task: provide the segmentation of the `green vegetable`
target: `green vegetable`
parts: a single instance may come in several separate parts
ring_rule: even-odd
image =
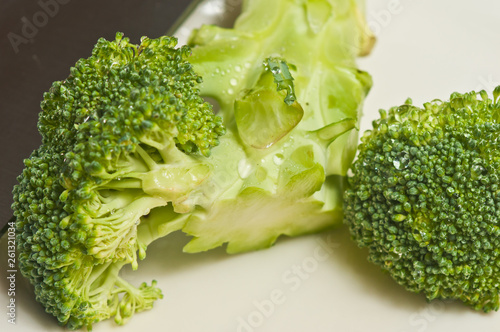
[[[193,237],[184,251],[197,252],[227,244],[227,252],[233,253],[270,247],[281,234],[293,236],[317,231],[340,224],[342,219],[342,192],[346,172],[356,150],[358,126],[362,102],[371,85],[371,77],[355,68],[354,58],[367,38],[359,11],[354,1],[281,1],[250,1],[245,3],[243,12],[234,29],[203,27],[193,35],[191,49],[186,46],[176,48],[176,38],[142,39],[140,45],[133,45],[119,33],[114,41],[99,40],[90,58],[79,60],[66,80],[55,83],[44,96],[39,121],[42,144],[28,159],[15,187],[13,209],[16,220],[20,270],[33,284],[37,300],[63,325],[76,329],[113,317],[118,324],[125,324],[135,312],[150,309],[162,295],[155,281],[135,287],[119,276],[120,269],[129,263],[135,270],[151,242],[178,229]],[[201,96],[215,98],[221,107],[217,115]]]
[[[284,0],[274,1],[255,0],[243,2],[243,11],[232,30],[213,26],[203,26],[192,34],[189,43],[194,48],[190,61],[203,78],[201,93],[216,100],[228,132],[221,140],[234,136],[238,142],[239,155],[224,163],[236,163],[225,171],[239,181],[216,200],[208,212],[195,213],[182,230],[195,237],[184,250],[190,252],[204,251],[228,242],[227,250],[232,253],[271,246],[281,233],[291,236],[318,231],[342,223],[342,195],[346,173],[356,152],[362,103],[371,86],[371,76],[355,67],[355,56],[368,51],[371,39],[356,1],[296,1]]]
[[[151,308],[155,300],[161,297],[161,293],[154,283],[135,288],[118,276],[119,269],[127,263],[137,269],[137,256],[144,259],[149,237],[141,238],[142,218],[158,207],[185,211],[191,207],[185,200],[208,176],[214,167],[205,161],[212,147],[218,145],[218,137],[225,132],[220,119],[213,114],[211,106],[203,101],[195,87],[200,80],[186,60],[190,50],[186,47],[175,49],[176,40],[167,36],[152,40],[144,38],[139,46],[133,45],[119,33],[115,41],[99,40],[90,58],[79,60],[65,81],[55,82],[49,92],[45,94],[39,119],[39,130],[42,136],[42,144],[25,162],[25,168],[14,191],[14,213],[16,220],[20,270],[34,284],[37,300],[62,323],[73,329],[113,316],[118,323],[123,323],[135,312]],[[163,227],[171,227],[166,218]]]
[[[429,299],[457,299],[478,310],[490,311],[499,309],[500,275],[500,229],[498,223],[500,212],[500,142],[498,138],[500,131],[500,87],[496,87],[491,100],[485,91],[451,95],[449,101],[434,100],[419,108],[412,105],[411,100],[402,105],[380,113],[381,118],[373,122],[373,129],[364,134],[359,149],[359,157],[352,167],[353,175],[349,180],[350,187],[345,196],[345,221],[349,226],[352,236],[359,246],[368,248],[370,261],[378,265],[408,290],[424,294]]]

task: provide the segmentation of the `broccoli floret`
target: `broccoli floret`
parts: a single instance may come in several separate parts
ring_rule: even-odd
[[[198,253],[227,243],[227,252],[233,253],[270,247],[281,234],[292,236],[319,231],[342,223],[342,193],[347,169],[355,153],[362,102],[371,85],[369,75],[355,68],[353,59],[364,39],[363,24],[354,1],[325,1],[303,2],[279,0],[270,15],[266,1],[248,1],[234,30],[206,27],[194,33],[192,49],[186,46],[176,48],[176,38],[142,39],[140,45],[131,44],[120,32],[114,41],[99,40],[90,57],[78,61],[67,80],[54,83],[42,102],[39,122],[42,144],[25,162],[25,168],[14,191],[14,210],[18,234],[20,269],[34,286],[37,300],[64,325],[76,329],[112,317],[122,325],[136,312],[150,308],[162,295],[155,283],[132,286],[119,276],[120,269],[129,263],[135,270],[151,242],[179,229],[194,238],[183,250]],[[213,97],[221,104],[217,115],[202,97]],[[262,12],[271,20],[262,22]],[[321,13],[316,6],[329,10]],[[290,27],[285,30],[278,22]],[[247,54],[249,44],[253,51]]]
[[[477,310],[491,311],[499,309],[500,275],[500,231],[499,227],[500,205],[500,143],[498,139],[500,132],[500,87],[496,87],[491,100],[485,91],[451,95],[449,101],[434,100],[419,107],[413,106],[410,100],[398,107],[380,111],[381,118],[373,122],[373,130],[366,131],[361,140],[358,157],[352,168],[353,176],[349,178],[350,187],[345,196],[345,221],[348,225],[352,236],[359,246],[368,248],[369,260],[378,265],[400,284],[410,291],[424,294],[429,299],[457,299]]]
[[[186,60],[190,52],[187,47],[175,48],[176,40],[168,36],[153,40],[143,38],[140,45],[133,45],[119,33],[115,41],[99,40],[90,58],[79,60],[66,80],[54,83],[49,92],[44,95],[39,122],[42,144],[25,163],[25,168],[14,191],[14,213],[17,220],[21,272],[34,284],[37,298],[61,323],[75,329],[112,316],[119,323],[124,323],[134,312],[150,308],[162,293],[153,285],[134,288],[118,276],[119,269],[127,263],[137,268],[137,256],[144,258],[149,238],[139,238],[137,234],[141,218],[159,205],[183,213],[194,207],[188,202],[189,196],[206,178],[213,168],[204,161],[225,131],[220,118],[215,116],[210,105],[199,96],[196,86],[201,80]]]

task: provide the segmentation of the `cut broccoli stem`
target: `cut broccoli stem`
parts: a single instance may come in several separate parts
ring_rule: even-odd
[[[156,197],[141,197],[129,203],[126,207],[113,211],[103,217],[92,218],[89,222],[93,225],[93,229],[92,233],[88,235],[86,242],[89,254],[102,259],[113,258],[116,251],[123,248],[127,248],[131,245],[130,241],[134,241],[135,226],[139,223],[141,216],[148,214],[151,209],[158,206],[162,206],[166,204],[163,199]]]

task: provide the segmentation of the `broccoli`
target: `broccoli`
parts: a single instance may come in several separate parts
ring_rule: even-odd
[[[138,235],[141,218],[158,206],[183,211],[188,208],[187,198],[209,174],[211,166],[203,161],[225,130],[220,117],[215,116],[210,105],[203,101],[195,87],[200,80],[186,60],[190,51],[188,47],[175,48],[175,38],[163,37],[154,40],[143,38],[140,46],[133,45],[119,33],[115,41],[99,40],[90,58],[78,61],[65,81],[54,83],[42,102],[39,122],[42,144],[25,162],[25,168],[14,191],[13,211],[16,218],[20,270],[34,285],[37,299],[47,310],[70,328],[79,328],[114,315],[117,323],[124,323],[134,312],[150,308],[162,293],[153,285],[134,288],[117,275],[121,267],[129,263],[137,268],[137,256],[144,259],[147,243]],[[165,219],[165,228],[171,227]]]
[[[276,1],[254,0],[243,2],[243,11],[231,30],[209,25],[194,31],[188,43],[194,48],[190,61],[203,79],[200,89],[202,94],[217,101],[227,131],[226,138],[232,135],[238,139],[241,155],[232,161],[238,163],[230,168],[234,171],[239,170],[238,185],[215,202],[208,214],[192,214],[183,230],[195,238],[186,246],[185,251],[196,252],[213,248],[227,242],[229,252],[233,253],[270,246],[280,234],[296,235],[318,231],[342,223],[342,196],[346,173],[355,155],[358,141],[358,125],[361,117],[362,103],[372,84],[371,76],[355,67],[356,55],[368,53],[373,41],[356,1],[298,1],[282,0]],[[288,66],[272,58],[277,57],[287,60]],[[262,60],[270,58],[264,65]],[[231,227],[226,226],[231,219]]]
[[[25,167],[13,191],[20,269],[33,285],[36,298],[62,324],[74,330],[113,317],[117,324],[124,324],[137,312],[151,308],[162,295],[155,281],[135,287],[119,276],[120,268],[129,264],[136,270],[151,242],[179,230],[193,237],[183,250],[187,252],[199,252],[226,244],[229,254],[270,247],[281,234],[292,236],[319,231],[342,223],[342,194],[346,172],[355,152],[362,102],[371,85],[370,75],[355,68],[353,57],[367,47],[362,17],[354,1],[280,1],[273,2],[273,12],[265,1],[246,1],[242,15],[234,30],[205,26],[194,34],[190,46],[177,47],[177,39],[166,36],[156,39],[142,38],[139,45],[133,44],[119,32],[112,42],[100,38],[89,58],[79,60],[65,80],[54,83],[42,100],[38,126],[43,142],[25,162]],[[217,113],[203,97],[214,97],[221,106]],[[248,53],[248,44],[257,50]],[[269,20],[262,21],[263,12]]]
[[[453,93],[448,101],[437,100],[424,104],[422,108],[414,106],[410,100],[398,107],[380,111],[381,118],[373,122],[373,130],[366,131],[362,137],[358,157],[352,167],[353,174],[348,181],[350,186],[345,195],[345,220],[352,236],[359,246],[367,248],[370,261],[378,265],[398,283],[413,292],[425,294],[427,299],[457,299],[477,310],[490,311],[499,309],[500,275],[500,231],[499,227],[500,205],[500,146],[497,138],[500,133],[500,87],[496,87],[491,100],[486,92]]]

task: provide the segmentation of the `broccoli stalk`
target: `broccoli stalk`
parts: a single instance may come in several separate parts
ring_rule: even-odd
[[[200,89],[202,95],[215,99],[220,107],[219,114],[223,119],[228,133],[221,138],[221,146],[227,140],[237,140],[238,155],[230,159],[239,163],[226,173],[234,184],[208,208],[196,210],[182,230],[195,238],[183,249],[189,252],[200,252],[228,242],[227,250],[232,253],[268,247],[282,234],[292,236],[319,231],[342,223],[342,194],[346,172],[356,152],[362,103],[371,86],[371,76],[356,68],[354,59],[358,54],[367,52],[371,40],[356,1],[298,1],[282,0],[270,1],[244,1],[243,11],[231,30],[213,26],[203,26],[192,34],[189,43],[194,49],[190,60],[196,71],[204,77]],[[221,148],[217,147],[212,156],[218,158]]]
[[[359,157],[352,167],[353,175],[349,180],[350,187],[345,194],[345,221],[349,226],[352,236],[359,246],[368,248],[369,260],[378,265],[400,284],[410,291],[424,294],[429,299],[457,299],[477,310],[490,311],[499,309],[500,275],[499,237],[498,216],[500,167],[499,142],[500,87],[496,87],[491,100],[485,91],[451,95],[449,101],[433,100],[420,108],[412,105],[411,100],[400,106],[381,112],[381,118],[373,122],[373,129],[366,132],[359,147]]]
[[[225,244],[231,253],[270,247],[281,234],[292,236],[314,232],[340,224],[342,219],[342,193],[346,172],[354,154],[362,102],[371,84],[369,76],[355,68],[353,59],[363,40],[362,24],[354,1],[279,1],[272,2],[272,12],[265,1],[247,2],[235,29],[204,27],[194,34],[193,50],[186,46],[176,48],[176,38],[141,39],[140,45],[131,44],[120,32],[114,41],[99,40],[90,57],[77,62],[66,80],[55,83],[44,96],[39,121],[42,144],[25,162],[25,167],[14,190],[14,212],[18,234],[20,270],[34,285],[37,300],[64,325],[76,329],[113,317],[118,324],[123,324],[136,312],[151,308],[162,295],[155,283],[132,286],[119,276],[120,269],[129,263],[135,270],[152,241],[179,229],[193,237],[183,250],[197,253]],[[202,96],[215,97],[222,107],[217,116]]]

